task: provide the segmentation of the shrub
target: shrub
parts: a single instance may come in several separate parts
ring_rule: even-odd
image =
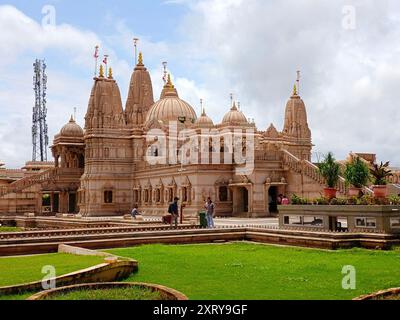
[[[392,195],[393,196],[389,196],[388,199],[391,205],[400,205],[400,196],[396,196]]]
[[[319,169],[320,174],[323,176],[326,181],[328,187],[331,188],[335,188],[339,179],[340,167],[338,163],[336,161],[333,155],[333,153],[329,152],[322,163],[320,163],[318,167]]]
[[[292,196],[291,203],[294,205],[306,205],[313,204],[312,200],[305,198],[300,197],[294,194]]]
[[[357,200],[357,205],[374,205],[375,203],[375,198],[373,196],[369,195],[365,195],[358,199]]]
[[[352,196],[354,197],[350,197],[347,201],[347,204],[350,205],[357,205],[357,202],[359,198],[355,196]]]
[[[346,163],[346,167],[343,173],[347,183],[352,185],[357,188],[361,188],[367,184],[369,180],[370,173],[369,168],[359,157],[357,157],[350,162]]]
[[[348,203],[347,204],[347,199],[337,198],[333,198],[330,202],[329,204],[332,205],[347,205]]]
[[[387,184],[387,178],[393,175],[391,170],[388,169],[390,163],[388,162],[385,163],[385,165],[382,161],[380,165],[376,164],[373,164],[373,166],[370,170],[370,173],[373,178],[373,184],[378,186]]]
[[[295,194],[293,194],[291,199],[291,203],[294,205],[299,205],[300,203],[300,197],[299,197]]]
[[[321,197],[316,199],[315,198],[314,203],[317,205],[327,205],[329,204],[329,200],[328,199],[324,197]]]

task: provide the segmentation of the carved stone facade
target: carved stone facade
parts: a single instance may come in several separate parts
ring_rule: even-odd
[[[273,124],[265,131],[258,131],[254,123],[249,122],[236,103],[232,103],[221,123],[215,125],[203,109],[199,119],[193,108],[179,97],[178,92],[169,77],[158,100],[154,102],[151,78],[140,54],[139,61],[132,74],[126,106],[124,110],[118,85],[111,75],[106,78],[101,71],[99,76],[95,78],[90,97],[83,131],[72,118],[55,138],[52,149],[55,160],[55,168],[45,170],[33,180],[29,179],[11,187],[0,189],[0,200],[5,197],[16,197],[17,192],[24,192],[29,188],[41,195],[36,204],[42,202],[42,194],[51,194],[50,211],[54,211],[56,199],[58,212],[78,212],[85,216],[110,216],[127,214],[136,203],[145,215],[162,215],[166,213],[169,204],[177,195],[185,206],[184,217],[194,217],[203,207],[208,196],[215,200],[217,215],[228,216],[266,216],[275,213],[277,195],[282,194],[310,197],[319,196],[323,186],[316,168],[310,161],[312,145],[305,104],[295,90],[287,103],[283,132],[278,131]],[[253,170],[243,172],[245,165],[235,159],[237,153],[249,155],[254,166]],[[189,141],[198,141],[186,149],[181,147]],[[180,163],[188,157],[195,160],[185,164]],[[235,137],[239,134],[245,137],[238,142]],[[36,211],[41,211],[41,205],[36,205]],[[181,139],[180,135],[184,132],[188,135]],[[204,130],[210,133],[204,136]]]

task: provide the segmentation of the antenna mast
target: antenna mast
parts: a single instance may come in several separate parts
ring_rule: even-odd
[[[37,59],[33,65],[34,67],[34,73],[33,80],[35,96],[35,105],[33,108],[33,115],[32,120],[33,124],[32,129],[32,142],[33,144],[32,161],[47,161],[47,149],[49,144],[48,133],[48,127],[46,122],[47,112],[47,80],[46,69],[47,67],[44,60]]]

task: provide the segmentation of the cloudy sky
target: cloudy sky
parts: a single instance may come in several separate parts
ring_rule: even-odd
[[[58,0],[34,1],[17,0],[10,2],[0,1],[0,159],[10,167],[19,167],[31,158],[31,112],[34,101],[32,86],[32,64],[35,58],[45,58],[48,65],[48,119],[50,140],[57,132],[77,107],[77,121],[82,125],[93,80],[94,66],[93,53],[95,44],[101,46],[100,54],[108,54],[125,103],[128,85],[134,62],[132,38],[138,36],[145,63],[151,72],[157,97],[162,83],[162,62],[167,61],[180,95],[198,111],[200,98],[204,98],[207,112],[218,123],[229,108],[229,93],[234,93],[247,117],[254,118],[259,129],[264,130],[273,122],[278,129],[282,129],[285,104],[290,95],[298,70],[302,71],[301,94],[307,106],[316,154],[332,151],[342,160],[349,152],[376,152],[380,160],[392,160],[392,165],[400,166],[399,144],[400,140],[400,106],[397,105],[400,85],[400,5],[398,1],[349,0],[345,1],[283,0],[152,0],[76,1]]]

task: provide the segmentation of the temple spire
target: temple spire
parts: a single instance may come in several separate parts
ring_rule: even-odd
[[[203,104],[204,100],[202,99],[200,99],[201,111],[201,115],[204,116],[206,115],[205,109]]]
[[[113,79],[113,72],[112,67],[109,68],[108,79]]]
[[[296,83],[293,88],[293,96],[297,96],[297,88]]]

